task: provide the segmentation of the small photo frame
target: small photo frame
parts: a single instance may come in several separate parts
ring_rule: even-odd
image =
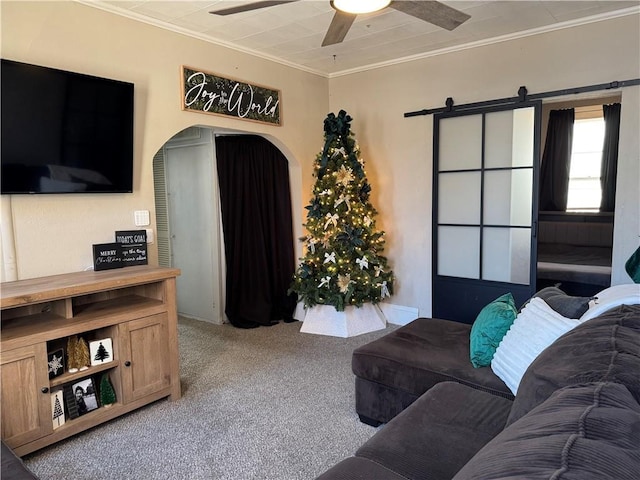
[[[98,408],[98,403],[95,386],[91,378],[87,378],[72,384],[72,389],[74,396],[75,403],[77,407],[78,415],[81,416],[89,412]]]
[[[47,354],[48,362],[48,372],[49,380],[63,374],[65,370],[65,366],[64,349],[59,349],[54,351]]]
[[[113,351],[112,342],[111,338],[105,338],[103,339],[89,342],[90,358],[90,362],[91,366],[102,365],[100,364],[108,363],[113,361]]]
[[[54,430],[65,424],[65,405],[63,393],[63,389],[59,389],[51,392],[51,401],[52,421]]]

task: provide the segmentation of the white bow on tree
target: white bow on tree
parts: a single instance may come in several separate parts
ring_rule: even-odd
[[[368,268],[368,261],[364,255],[361,259],[356,259],[356,263],[360,266],[361,270],[365,268]]]
[[[332,254],[325,253],[325,259],[323,263],[325,264],[329,262],[336,263],[336,253],[334,252],[330,253]]]
[[[352,196],[348,195],[341,194],[339,198],[337,199],[336,200],[334,204],[334,208],[337,208],[340,204],[345,203],[345,204],[347,208],[347,212],[351,210],[350,201],[351,197]]]
[[[317,240],[313,238],[310,238],[308,241],[309,248],[311,252],[315,254],[315,246],[317,242]]]
[[[344,147],[342,147],[340,148],[335,150],[332,156],[334,158],[339,155],[345,156],[346,155],[346,151],[345,151]]]
[[[337,227],[337,224],[339,217],[337,214],[333,214],[327,213],[325,217],[328,220],[325,222],[324,229],[326,230],[331,223],[335,227]]]

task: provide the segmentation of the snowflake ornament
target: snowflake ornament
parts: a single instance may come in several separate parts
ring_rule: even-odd
[[[62,356],[58,357],[54,354],[51,359],[48,363],[48,372],[57,375],[59,370],[64,368],[62,360]]]

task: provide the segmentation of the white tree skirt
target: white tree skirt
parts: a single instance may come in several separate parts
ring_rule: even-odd
[[[349,306],[342,312],[338,312],[333,306],[321,305],[317,305],[305,310],[303,324],[300,331],[303,333],[308,333],[326,335],[346,338],[386,328],[386,318],[378,306],[368,303],[360,307]],[[298,317],[301,309],[299,309],[296,318],[301,321],[302,319]]]

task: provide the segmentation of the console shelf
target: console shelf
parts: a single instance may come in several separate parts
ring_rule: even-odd
[[[179,270],[148,266],[135,266],[100,272],[89,271],[2,283],[1,291],[0,377],[3,385],[0,392],[2,439],[19,455],[27,454],[164,397],[174,400],[180,398],[176,297],[175,290]],[[118,401],[109,407],[102,406],[75,418],[68,417],[63,425],[54,427],[51,393],[88,378],[94,379],[94,385],[105,374],[109,376]],[[113,351],[110,361],[78,372],[62,374],[50,379],[47,353],[65,346],[69,336],[81,336],[87,341],[111,338]]]

